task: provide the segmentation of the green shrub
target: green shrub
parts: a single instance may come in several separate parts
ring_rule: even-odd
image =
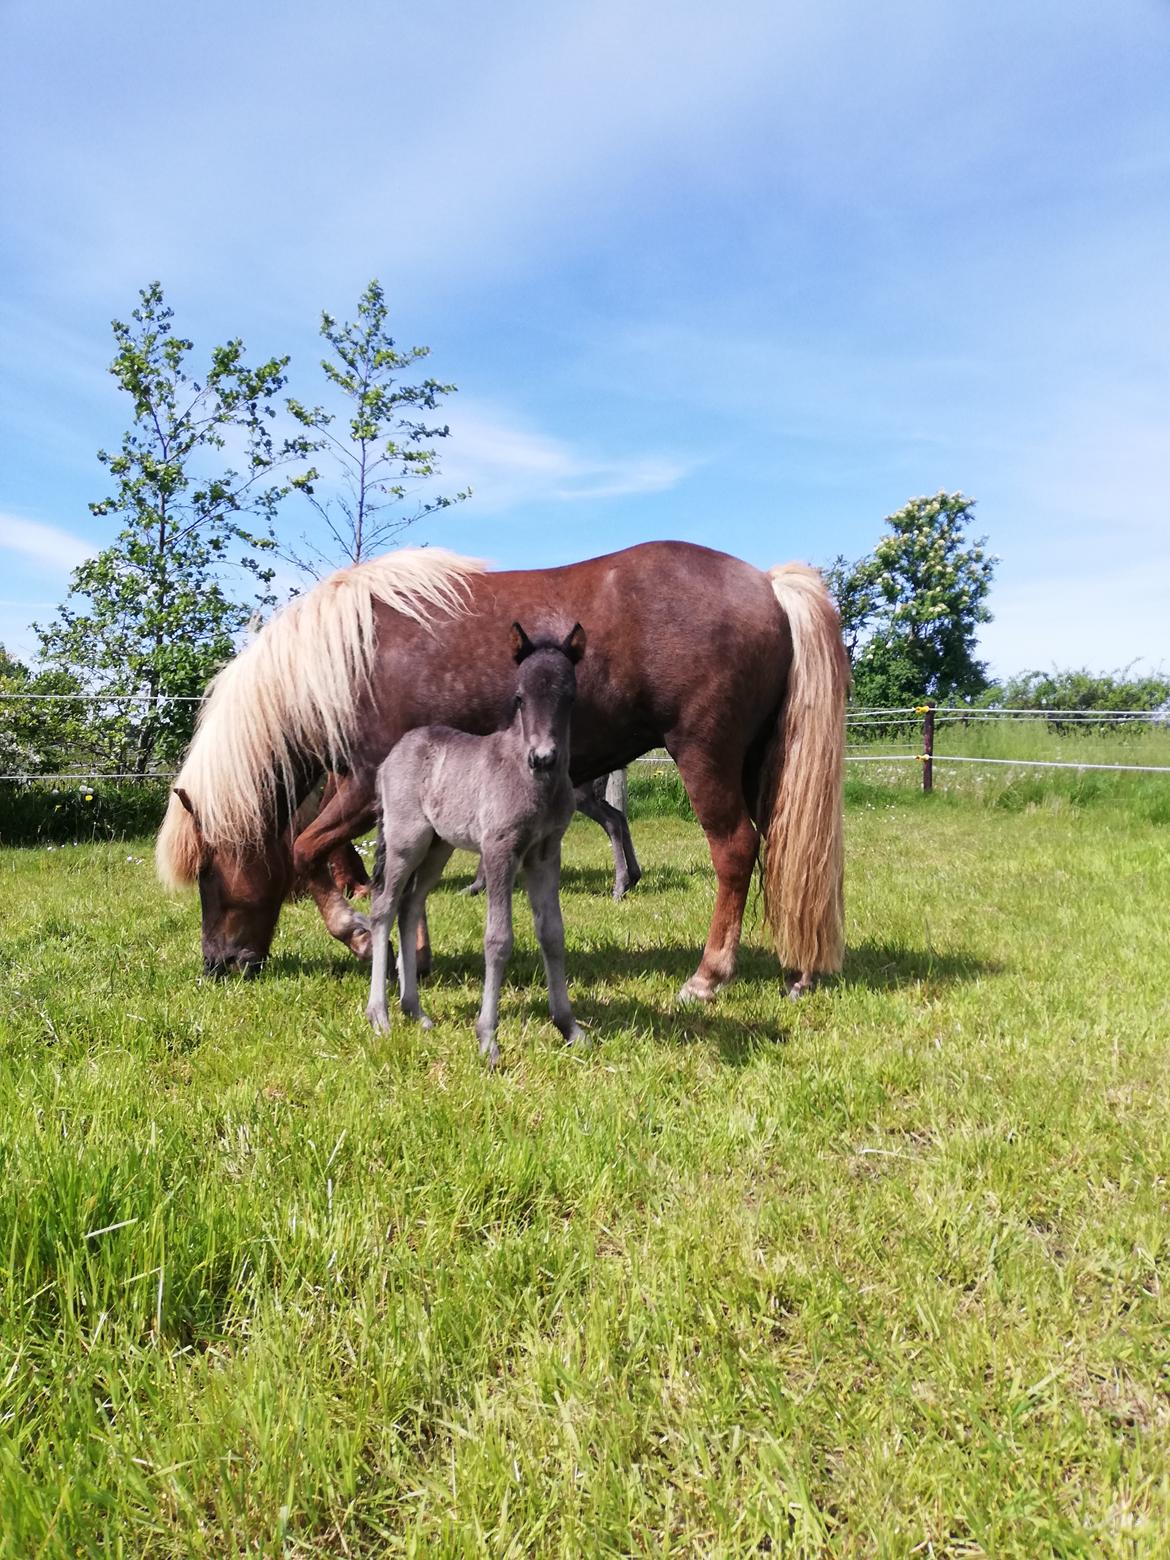
[[[694,813],[679,773],[673,765],[647,765],[631,766],[628,777],[628,812],[631,819],[654,817],[676,817],[693,820]]]
[[[0,845],[28,845],[140,837],[153,833],[161,821],[169,788],[166,781],[145,780],[122,782],[0,782]]]

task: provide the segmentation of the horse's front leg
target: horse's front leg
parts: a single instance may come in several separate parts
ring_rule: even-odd
[[[501,984],[513,947],[512,896],[517,860],[510,851],[500,850],[484,854],[487,901],[487,911],[484,943],[485,957],[485,978],[481,1009],[475,1026],[481,1054],[486,1057],[489,1068],[494,1070],[499,1060],[499,1050],[496,1038]]]
[[[355,846],[348,841],[344,846],[339,847],[329,855],[328,864],[332,880],[341,892],[354,899],[368,897],[370,880],[364,863]]]
[[[545,968],[548,988],[550,1017],[570,1045],[582,1037],[582,1032],[573,1015],[568,995],[565,969],[563,921],[559,901],[561,843],[559,839],[535,852],[525,862],[525,886],[532,909],[536,932]]]
[[[334,880],[330,867],[330,858],[333,853],[371,828],[376,814],[372,780],[354,775],[337,778],[335,789],[316,817],[296,838],[293,844],[293,868],[310,892],[330,933],[348,946],[358,959],[370,958],[369,923],[365,917],[355,912]]]
[[[739,780],[742,770],[742,755],[720,754],[718,760],[705,745],[680,743],[671,750],[700,823],[705,832],[717,881],[716,899],[707,941],[698,967],[679,992],[680,1001],[708,1001],[734,977],[743,917],[759,846],[759,834],[748,813]]]

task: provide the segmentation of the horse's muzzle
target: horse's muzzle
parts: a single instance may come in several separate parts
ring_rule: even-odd
[[[239,975],[247,979],[253,978],[259,974],[266,960],[258,954],[247,951],[214,957],[204,957],[204,977],[217,980]]]
[[[553,768],[556,763],[559,751],[555,747],[543,750],[531,749],[528,754],[528,764],[531,769],[538,772],[548,771]]]

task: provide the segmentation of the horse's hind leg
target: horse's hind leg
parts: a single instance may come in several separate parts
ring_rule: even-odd
[[[550,1016],[567,1042],[572,1043],[582,1037],[582,1032],[573,1015],[568,997],[565,970],[563,921],[559,903],[560,839],[531,854],[525,862],[525,885],[533,913],[536,933],[541,949],[548,987]]]
[[[604,799],[604,782],[595,782],[575,789],[576,809],[600,825],[608,836],[614,861],[615,877],[613,898],[618,901],[640,880],[642,873],[635,854],[632,838],[625,815]]]
[[[431,1021],[422,1013],[418,991],[418,938],[425,910],[426,897],[439,879],[452,853],[453,848],[436,838],[405,891],[399,916],[399,955],[398,964],[401,1011],[419,1020],[424,1029],[432,1028]]]
[[[472,882],[461,891],[464,895],[474,896],[483,892],[486,886],[486,879],[482,856],[479,861],[476,874]]]
[[[709,1000],[734,977],[743,916],[759,845],[759,834],[748,813],[742,789],[742,755],[724,752],[717,754],[706,744],[679,744],[671,748],[695,812],[705,832],[717,880],[716,899],[707,941],[698,967],[679,992],[680,1000]]]
[[[487,912],[484,945],[485,953],[485,980],[481,1008],[475,1027],[481,1054],[486,1057],[490,1070],[498,1064],[499,1050],[496,1038],[500,988],[513,945],[512,898],[516,865],[514,856],[508,851],[484,852],[484,862],[487,890]]]

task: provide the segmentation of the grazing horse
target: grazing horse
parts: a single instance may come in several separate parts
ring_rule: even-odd
[[[522,869],[546,971],[551,1018],[570,1044],[581,1035],[570,1006],[565,979],[563,926],[559,903],[561,842],[576,805],[569,775],[569,727],[576,686],[574,670],[585,650],[585,634],[577,623],[561,643],[532,643],[518,623],[512,625],[512,656],[519,666],[510,723],[491,735],[475,736],[437,724],[413,729],[391,751],[378,771],[377,790],[380,814],[377,866],[371,909],[372,965],[368,1018],[379,1032],[390,1028],[386,997],[390,924],[399,915],[399,982],[401,1011],[431,1027],[420,1008],[415,960],[416,936],[427,898],[456,847],[480,851],[488,898],[485,934],[485,985],[476,1030],[481,1052],[493,1070],[500,1059],[496,1035],[501,982],[512,948],[512,893],[517,871]]]
[[[606,776],[601,776],[588,783],[574,788],[575,809],[600,825],[609,839],[614,862],[613,900],[619,901],[641,880],[642,872],[636,856],[626,814],[606,800]],[[476,895],[484,891],[486,880],[481,860],[476,876],[462,892],[469,895]]]
[[[506,717],[515,671],[505,649],[508,625],[522,620],[547,639],[588,621],[591,652],[582,665],[572,730],[571,779],[578,785],[664,745],[675,761],[709,846],[717,883],[711,927],[699,964],[679,995],[707,1001],[732,978],[752,869],[764,845],[763,904],[782,964],[796,972],[795,994],[841,963],[843,948],[842,776],[848,667],[835,608],[817,571],[795,563],[764,571],[714,550],[680,542],[652,542],[582,563],[542,570],[497,572],[437,549],[406,550],[341,570],[279,611],[212,684],[161,829],[156,854],[163,881],[200,884],[203,960],[209,974],[258,966],[268,955],[283,892],[270,864],[282,831],[302,795],[328,770],[338,776],[334,795],[295,839],[292,865],[311,885],[333,934],[364,955],[370,934],[329,875],[328,855],[373,826],[377,766],[406,731],[438,721],[476,734],[496,730]]]

